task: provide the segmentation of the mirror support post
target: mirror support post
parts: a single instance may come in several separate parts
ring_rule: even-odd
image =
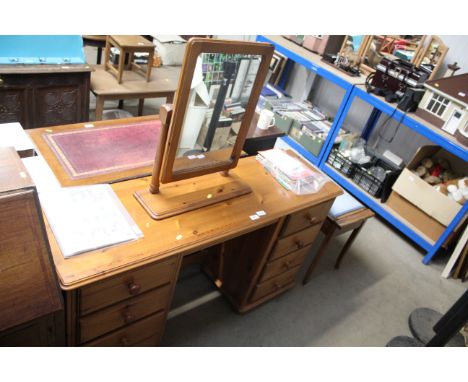
[[[161,123],[161,128],[159,140],[158,142],[155,160],[153,168],[151,183],[149,189],[152,194],[156,194],[159,193],[160,183],[160,176],[162,161],[163,160],[167,137],[172,115],[173,107],[171,104],[165,104],[161,106],[159,115]]]

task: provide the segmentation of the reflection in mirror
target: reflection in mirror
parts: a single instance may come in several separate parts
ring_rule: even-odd
[[[244,116],[245,108],[248,104],[261,62],[261,55],[249,55],[214,53],[201,53],[198,57],[194,70],[185,114],[173,169],[174,173],[180,171],[184,172],[230,162],[233,148]]]
[[[368,44],[368,47],[364,55],[363,64],[372,69],[376,69],[377,66],[380,62],[383,57],[381,52],[382,44],[382,40],[377,36],[370,36],[370,40]]]
[[[347,35],[345,40],[341,51],[346,53],[347,52],[359,53],[365,41],[366,36],[364,35]]]
[[[438,69],[440,68],[449,49],[438,36],[431,36],[426,43],[425,47],[420,50],[420,54],[415,58],[415,64],[425,71],[429,73],[429,80],[433,79],[437,74]]]
[[[371,69],[375,69],[384,56],[391,59],[397,58],[409,62],[413,62],[420,48],[422,40],[425,37],[421,35],[371,35],[364,55],[364,65]]]

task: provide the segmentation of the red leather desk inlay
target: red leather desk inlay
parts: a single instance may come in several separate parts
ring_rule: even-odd
[[[65,132],[52,133],[43,135],[46,141],[69,174],[71,178],[75,179],[111,173],[113,172],[132,169],[151,165],[154,162],[158,139],[160,134],[161,124],[159,120],[138,122],[107,127],[86,128]]]

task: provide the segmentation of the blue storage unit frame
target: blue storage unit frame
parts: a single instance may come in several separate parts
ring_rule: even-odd
[[[319,156],[315,157],[289,137],[280,138],[304,157],[317,166],[335,181],[363,203],[426,251],[423,261],[424,264],[428,264],[451,233],[468,213],[468,203],[465,204],[435,243],[428,240],[397,216],[384,204],[370,195],[346,177],[329,166],[326,162],[338,133],[355,98],[357,97],[375,107],[362,133],[363,138],[367,138],[370,134],[382,112],[388,114],[403,125],[425,137],[441,147],[468,162],[468,150],[453,140],[446,138],[442,133],[438,133],[436,129],[431,127],[410,114],[405,113],[379,98],[368,93],[363,89],[346,81],[314,63],[309,61],[299,54],[264,36],[258,36],[256,41],[272,43],[276,50],[290,59],[313,71],[345,89],[346,93],[339,108],[331,129]]]
[[[308,60],[299,54],[283,46],[279,43],[265,36],[258,35],[256,40],[259,42],[265,42],[274,45],[276,51],[282,54],[293,61],[303,66],[307,69],[328,80],[344,89],[345,93],[332,124],[330,132],[335,131],[337,127],[338,119],[343,112],[353,89],[353,85],[345,80],[322,67]],[[294,140],[287,136],[281,138],[290,146],[315,165],[319,166],[324,160],[324,155],[327,151],[328,146],[332,146],[331,134],[329,134],[326,139],[318,156],[313,155]]]

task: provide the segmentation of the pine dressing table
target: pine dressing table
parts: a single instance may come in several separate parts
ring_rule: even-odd
[[[66,312],[66,336],[68,346],[154,346],[160,342],[183,257],[202,251],[209,251],[216,260],[210,268],[213,280],[236,311],[244,313],[293,287],[299,270],[311,245],[319,231],[335,198],[343,191],[332,182],[328,182],[318,194],[298,196],[286,190],[252,157],[240,159],[237,167],[230,172],[232,177],[241,179],[251,187],[253,192],[230,200],[158,221],[151,219],[134,197],[135,190],[149,187],[151,176],[112,183],[113,189],[144,235],[141,239],[64,259],[53,234],[47,225],[47,232],[60,285],[64,292]],[[174,194],[216,183],[223,177],[216,173],[160,186],[161,190]],[[30,133],[45,158],[50,154],[42,141],[41,128]],[[254,221],[248,217],[262,210],[267,213]],[[79,125],[53,127],[54,130],[77,129]],[[113,124],[114,120],[100,123]]]

